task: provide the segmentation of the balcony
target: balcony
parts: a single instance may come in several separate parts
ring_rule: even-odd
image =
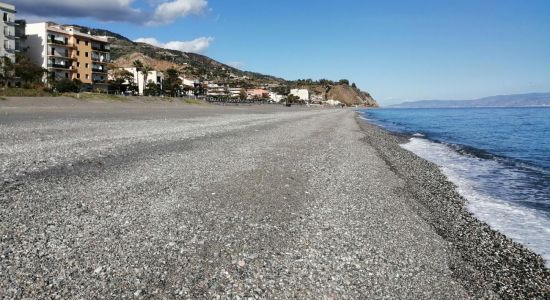
[[[9,53],[14,53],[16,52],[14,48],[8,47],[4,47],[4,50]]]
[[[48,39],[48,44],[58,45],[62,46],[71,47],[71,45],[68,45],[70,44],[66,42],[61,40],[52,39]]]
[[[104,47],[105,46],[93,45],[93,43],[91,47],[92,49],[92,50],[96,51],[105,52],[110,52],[110,48]]]
[[[95,73],[107,73],[107,69],[106,68],[102,68],[92,67],[92,72]]]
[[[69,65],[54,63],[48,63],[48,68],[59,69],[69,70],[73,68]]]
[[[53,53],[49,52],[48,57],[57,57],[69,60],[73,60],[77,57],[74,57],[68,53],[63,53],[55,52]]]
[[[10,26],[14,26],[17,24],[12,20],[6,20],[2,21],[7,25]]]
[[[91,58],[93,62],[98,63],[109,63],[110,61],[110,57],[109,55],[103,56],[105,55],[96,55],[92,54]]]
[[[4,34],[5,38],[9,39],[13,39],[20,38],[13,33],[9,32],[4,32]]]

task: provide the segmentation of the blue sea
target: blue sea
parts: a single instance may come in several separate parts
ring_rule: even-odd
[[[531,108],[466,108],[436,109],[375,109],[361,110],[362,117],[368,121],[389,130],[410,136],[409,142],[401,146],[438,165],[445,175],[458,186],[458,190],[468,201],[469,210],[492,227],[526,246],[544,257],[548,266],[550,261],[550,107]]]

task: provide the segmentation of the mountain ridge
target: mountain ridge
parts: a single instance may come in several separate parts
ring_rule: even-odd
[[[192,78],[200,78],[228,85],[236,85],[246,88],[251,88],[268,85],[280,85],[289,88],[305,88],[311,91],[325,90],[328,86],[322,86],[321,81],[303,80],[287,80],[275,76],[254,72],[241,70],[215,60],[205,55],[168,49],[140,42],[135,42],[120,34],[107,30],[75,25],[92,34],[108,37],[111,44],[111,59],[117,67],[130,67],[136,58],[151,64],[162,71],[169,68],[176,68],[183,74]],[[327,93],[319,92],[330,99],[338,100],[348,105],[355,105],[378,106],[376,100],[368,93],[348,84],[343,84],[331,81],[329,89],[333,92]]]
[[[550,106],[550,93],[526,93],[522,94],[498,95],[469,100],[425,100],[411,101],[389,106],[395,108],[456,108],[479,107],[527,107]]]

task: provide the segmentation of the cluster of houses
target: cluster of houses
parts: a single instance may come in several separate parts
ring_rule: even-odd
[[[109,70],[108,66],[111,62],[109,41],[107,37],[93,35],[76,26],[65,26],[56,24],[52,22],[28,23],[24,20],[15,20],[16,8],[12,5],[0,2],[0,10],[3,20],[3,30],[0,30],[0,40],[3,45],[0,49],[0,57],[6,57],[15,62],[17,53],[21,53],[28,57],[31,62],[48,70],[49,76],[43,77],[46,83],[53,78],[57,80],[63,79],[78,80],[92,90],[109,91],[109,81],[114,79],[113,70]],[[206,98],[260,100],[278,103],[288,98],[285,96],[271,91],[276,85],[267,85],[252,89],[230,86],[214,82],[202,81],[195,78],[180,77],[182,88],[182,96],[201,96]],[[139,68],[123,68],[132,75],[133,83],[126,80],[125,84],[135,86],[137,95],[144,95],[148,85],[152,83],[162,88],[165,77],[162,71],[152,70],[145,74]],[[331,100],[326,101],[322,95],[310,95],[310,91],[306,89],[291,89],[290,94],[303,103],[339,105],[339,101]]]

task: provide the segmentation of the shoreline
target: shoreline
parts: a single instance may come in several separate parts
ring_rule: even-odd
[[[550,296],[550,270],[546,268],[543,258],[529,249],[492,229],[484,222],[476,218],[466,207],[467,200],[459,194],[454,183],[450,182],[437,165],[427,161],[400,146],[406,137],[402,134],[394,133],[368,122],[356,112],[356,120],[365,134],[364,141],[377,150],[380,156],[396,174],[406,182],[407,190],[403,192],[413,196],[408,204],[447,242],[452,249],[450,264],[454,277],[471,290],[476,297],[489,297],[488,290],[504,298],[542,298]]]
[[[540,257],[499,235],[467,213],[464,202],[436,166],[399,147],[399,138],[375,126],[360,122],[352,109],[292,110],[261,106],[234,108],[186,105],[36,100],[26,103],[0,102],[4,165],[0,173],[1,231],[6,232],[0,239],[0,288],[13,298],[82,297],[192,298],[201,299],[242,297],[311,299],[330,298],[377,299],[391,297],[403,299],[534,298],[548,298],[548,275]]]

